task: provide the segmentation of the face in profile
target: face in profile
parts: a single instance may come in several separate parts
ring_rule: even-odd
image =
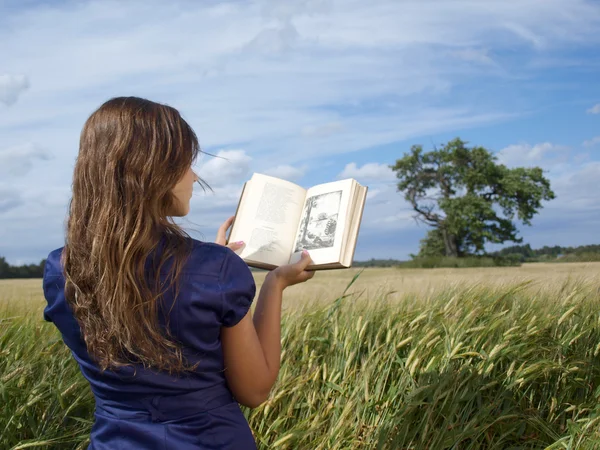
[[[176,206],[175,210],[172,215],[178,217],[182,217],[188,214],[190,210],[190,202],[193,192],[193,186],[196,181],[198,181],[198,177],[190,166],[184,175],[175,186],[172,191],[175,198]]]

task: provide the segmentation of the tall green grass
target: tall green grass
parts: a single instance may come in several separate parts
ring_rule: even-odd
[[[596,286],[569,283],[552,294],[538,294],[523,285],[493,289],[484,286],[466,287],[429,298],[408,297],[390,303],[385,297],[364,299],[358,294],[342,295],[325,306],[311,305],[284,316],[282,336],[284,351],[280,376],[269,400],[257,409],[245,411],[260,447],[264,449],[574,449],[600,449],[600,289]],[[7,318],[0,321],[0,447],[8,449],[37,448],[85,448],[92,419],[93,397],[53,326],[42,322],[38,313],[24,317]]]

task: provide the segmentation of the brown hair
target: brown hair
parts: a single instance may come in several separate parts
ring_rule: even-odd
[[[160,324],[161,297],[168,288],[178,291],[177,280],[190,251],[191,240],[185,231],[173,222],[171,215],[177,200],[170,192],[193,163],[199,152],[198,140],[193,130],[174,108],[136,97],[119,97],[107,101],[89,117],[82,130],[79,151],[74,170],[72,198],[70,202],[65,247],[62,255],[66,279],[65,294],[80,328],[89,353],[102,370],[138,363],[171,373],[188,370],[179,345]],[[152,287],[146,282],[147,258],[155,252],[162,238],[165,244],[154,263],[156,285]],[[166,286],[161,284],[160,272],[166,265],[170,266]]]

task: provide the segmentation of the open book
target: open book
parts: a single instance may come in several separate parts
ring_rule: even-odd
[[[325,269],[347,268],[352,265],[355,248],[368,188],[351,179],[317,185],[307,190],[293,183],[273,177],[255,173],[244,186],[228,241],[244,241],[245,245],[239,254],[249,266],[266,269],[272,269],[281,265],[297,262],[300,258],[302,250],[308,250],[314,263],[307,268],[312,270]]]

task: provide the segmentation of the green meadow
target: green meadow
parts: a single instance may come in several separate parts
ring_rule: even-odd
[[[268,401],[254,410],[244,409],[260,449],[516,449],[600,449],[600,264],[532,264],[517,268],[454,269],[374,269],[321,272],[308,284],[291,288],[286,292],[282,333],[284,351],[279,379]],[[87,447],[94,406],[91,393],[54,326],[43,322],[41,314],[44,304],[40,280],[0,280],[0,448],[13,450],[29,448],[80,449]],[[264,274],[255,273],[259,285]]]

